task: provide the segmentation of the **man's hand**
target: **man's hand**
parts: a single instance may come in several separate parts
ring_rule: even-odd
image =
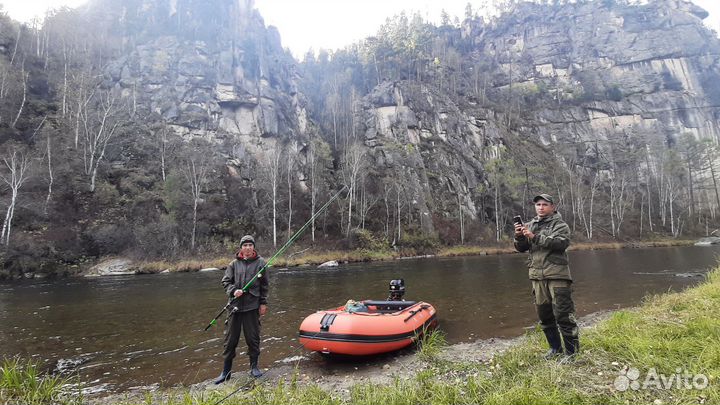
[[[243,293],[242,289],[239,289],[235,290],[235,291],[233,295],[237,298],[237,297],[241,297],[243,294]]]
[[[260,316],[264,316],[267,311],[267,305],[261,304],[259,307],[259,314]]]
[[[523,236],[525,228],[522,224],[514,224],[515,230],[515,236],[518,237]]]
[[[523,233],[524,236],[528,238],[528,240],[530,240],[534,239],[535,234],[528,229],[526,228],[524,228],[522,233]]]

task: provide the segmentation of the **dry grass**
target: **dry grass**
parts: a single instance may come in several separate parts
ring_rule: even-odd
[[[374,251],[370,250],[332,250],[326,251],[313,249],[305,251],[301,254],[277,258],[273,264],[274,267],[292,267],[310,265],[317,265],[333,260],[344,263],[381,261],[418,256],[418,252],[412,249],[405,249],[397,251],[387,250]],[[197,271],[204,268],[225,268],[232,259],[231,257],[215,257],[204,259],[187,259],[176,261],[159,261],[143,262],[138,265],[138,273],[147,274],[159,273],[166,270],[173,272],[188,272]],[[694,240],[678,240],[670,239],[638,242],[618,242],[576,243],[571,246],[570,250],[592,250],[651,247],[686,246],[692,245]],[[516,253],[510,241],[501,245],[466,245],[441,248],[434,254],[438,257],[446,257],[509,254]]]

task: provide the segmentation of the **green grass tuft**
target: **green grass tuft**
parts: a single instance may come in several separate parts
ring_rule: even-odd
[[[445,337],[445,333],[438,329],[431,329],[429,330],[424,330],[417,339],[418,355],[422,359],[426,361],[431,361],[436,359],[443,349],[443,348],[447,346],[447,342]]]
[[[5,404],[41,405],[48,404],[69,405],[82,403],[82,396],[71,392],[72,381],[69,379],[40,373],[36,364],[30,362],[26,363],[18,359],[4,359],[0,368],[0,403]]]

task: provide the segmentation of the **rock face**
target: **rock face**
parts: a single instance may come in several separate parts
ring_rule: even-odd
[[[276,148],[277,139],[299,138],[305,133],[305,127],[300,123],[306,121],[304,106],[297,92],[295,62],[282,48],[277,30],[266,27],[252,0],[213,0],[208,3],[189,0],[144,1],[137,4],[124,6],[119,12],[123,15],[153,16],[152,26],[138,17],[139,32],[124,38],[135,45],[129,52],[113,62],[108,69],[107,86],[118,88],[126,99],[137,100],[136,104],[168,125],[179,135],[187,139],[200,138],[219,143],[241,144],[252,154],[260,154]],[[185,26],[182,21],[188,21],[195,25]]]
[[[524,2],[491,26],[463,27],[463,36],[473,44],[466,58],[476,60],[490,79],[488,91],[507,98],[510,108],[481,107],[473,97],[450,97],[448,89],[409,81],[383,82],[364,98],[359,132],[364,134],[364,144],[371,152],[375,167],[385,168],[411,191],[422,222],[432,212],[454,212],[460,203],[466,216],[473,219],[482,214],[477,190],[490,186],[488,163],[497,156],[500,148],[511,149],[511,145],[528,141],[551,148],[558,143],[577,144],[575,162],[582,162],[599,153],[614,154],[608,140],[620,137],[655,140],[673,145],[683,133],[698,139],[709,139],[715,144],[720,141],[720,58],[720,42],[702,23],[708,12],[688,2],[679,0],[659,0],[643,6],[621,6],[599,1],[555,7]],[[432,220],[423,222],[423,229],[432,230]],[[534,158],[558,159],[550,154]]]
[[[445,211],[457,210],[459,200],[469,218],[475,219],[478,213],[470,191],[485,183],[484,162],[493,156],[494,149],[500,142],[500,130],[483,116],[469,114],[463,110],[446,95],[428,86],[407,82],[385,82],[374,89],[372,93],[364,98],[362,118],[359,132],[364,134],[364,144],[368,149],[374,161],[373,167],[380,172],[391,173],[411,197],[410,202],[418,213],[421,226],[426,231],[433,231],[432,213],[439,209]]]
[[[435,215],[454,216],[461,207],[466,218],[490,217],[497,207],[489,207],[491,165],[502,165],[502,151],[527,141],[537,145],[576,144],[574,161],[583,161],[601,152],[613,155],[608,140],[623,137],[664,139],[671,144],[682,134],[691,134],[697,139],[720,140],[720,60],[720,41],[701,24],[708,12],[688,2],[680,0],[657,0],[641,6],[618,5],[606,0],[554,6],[524,3],[492,24],[464,25],[457,35],[469,44],[461,56],[470,65],[483,69],[488,93],[507,101],[501,105],[478,101],[478,97],[430,81],[384,80],[362,97],[353,120],[375,175],[401,187],[412,215],[426,233],[435,230]],[[321,110],[307,111],[294,60],[282,48],[277,30],[265,27],[251,0],[214,0],[206,7],[192,0],[142,1],[121,13],[151,15],[154,22],[126,40],[135,46],[109,66],[106,86],[114,86],[187,139],[196,137],[237,146],[259,161],[289,140],[300,146],[314,135],[307,129],[313,118],[326,114]],[[243,162],[228,158],[230,175],[236,175]],[[556,159],[547,149],[534,159]],[[307,178],[308,168],[300,164],[298,179]],[[200,21],[201,27],[184,25],[183,21]]]
[[[720,72],[717,53],[720,48],[719,40],[701,24],[707,12],[687,1],[661,0],[642,6],[624,6],[604,7],[602,1],[568,6],[549,14],[543,6],[526,4],[487,35],[481,45],[483,53],[496,54],[500,61],[499,86],[507,86],[512,80],[521,96],[534,91],[546,91],[553,95],[559,104],[543,106],[532,111],[533,127],[524,133],[533,133],[546,144],[562,139],[591,140],[631,132],[636,135],[666,133],[676,137],[688,132],[699,138],[720,139],[717,117],[720,100],[715,82]]]

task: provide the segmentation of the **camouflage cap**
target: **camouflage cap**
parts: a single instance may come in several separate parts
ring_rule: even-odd
[[[544,200],[554,205],[554,201],[552,197],[548,194],[543,193],[538,195],[533,198],[533,203],[535,203],[539,200]]]

